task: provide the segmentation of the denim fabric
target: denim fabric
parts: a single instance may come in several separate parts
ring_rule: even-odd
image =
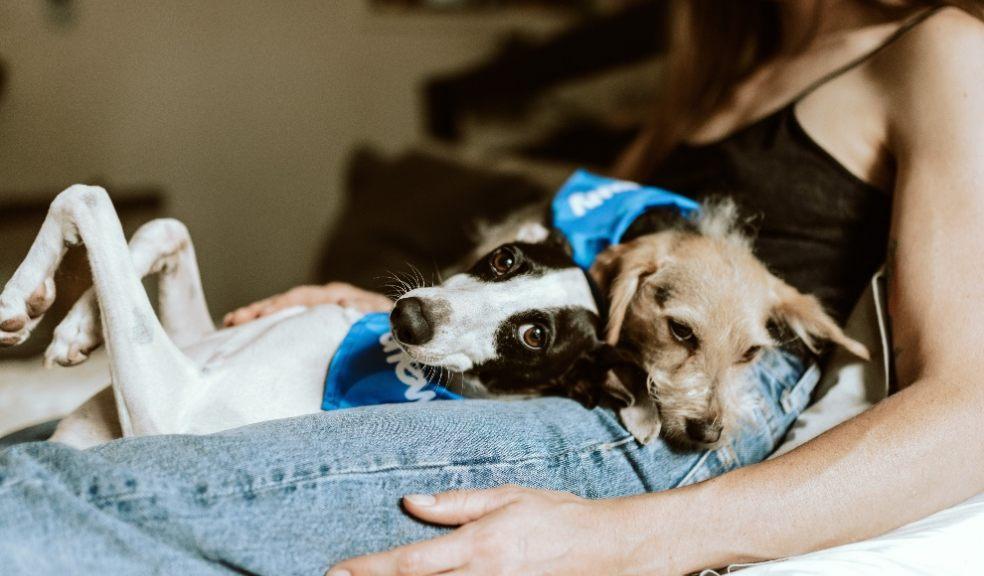
[[[213,435],[131,438],[81,452],[55,443],[20,444],[0,453],[0,574],[77,574],[321,574],[329,565],[346,558],[435,536],[447,530],[419,523],[402,512],[398,503],[403,494],[512,484],[566,490],[591,498],[606,498],[660,490],[699,481],[767,457],[806,404],[819,373],[792,356],[773,350],[755,365],[754,416],[732,442],[715,451],[677,452],[658,441],[641,447],[623,428],[615,415],[604,409],[587,410],[571,400],[552,398],[507,402],[476,400],[364,407],[264,423]]]

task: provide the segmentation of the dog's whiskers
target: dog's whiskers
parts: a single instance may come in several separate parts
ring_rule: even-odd
[[[455,381],[455,376],[461,373],[442,366],[421,365],[427,379],[434,383],[435,387],[442,388],[454,392],[451,386]],[[463,393],[463,387],[458,393]]]
[[[383,286],[388,289],[387,296],[394,300],[398,299],[415,288],[410,282],[399,273],[392,271],[388,271],[386,275],[380,278],[390,280]]]
[[[388,297],[393,300],[397,300],[413,290],[429,286],[429,284],[420,270],[415,266],[408,262],[407,264],[409,271],[403,272],[387,271],[387,275],[377,277],[377,280],[387,280],[381,285],[385,290]]]
[[[421,271],[414,265],[408,262],[407,264],[411,271],[413,279],[416,284],[415,288],[421,288],[426,287],[428,283],[425,278]]]

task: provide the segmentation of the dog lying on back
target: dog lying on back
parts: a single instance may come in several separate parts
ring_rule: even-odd
[[[590,273],[611,298],[606,338],[624,360],[604,383],[604,392],[622,404],[620,415],[629,432],[644,443],[661,433],[669,442],[709,448],[720,444],[743,419],[748,403],[744,401],[750,383],[749,369],[763,349],[784,344],[776,332],[792,334],[813,352],[819,352],[819,340],[837,343],[865,360],[870,354],[864,346],[846,336],[813,296],[803,294],[770,273],[753,254],[749,238],[739,230],[735,203],[725,200],[705,204],[695,219],[678,218],[676,226],[610,247],[598,257]]]

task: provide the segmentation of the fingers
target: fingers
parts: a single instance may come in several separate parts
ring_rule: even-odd
[[[223,320],[223,326],[228,327],[235,326],[249,322],[258,318],[264,315],[264,311],[269,310],[272,304],[272,299],[266,299],[238,309],[226,315]]]
[[[511,485],[505,485],[497,488],[486,490],[470,490],[452,491],[434,495],[410,495],[403,499],[404,506],[413,515],[428,522],[445,525],[461,525],[475,520],[518,500],[525,489]]]
[[[450,571],[463,567],[469,560],[472,554],[472,538],[461,529],[445,536],[384,552],[361,557],[345,561],[333,567],[327,572],[327,576],[427,576],[437,574],[446,574]]]
[[[231,312],[224,317],[223,325],[227,327],[240,325],[294,306],[313,306],[321,304],[335,304],[340,306],[354,308],[363,312],[390,311],[394,303],[383,295],[361,289],[349,284],[333,282],[323,286],[299,286],[285,293],[259,301]]]
[[[311,286],[298,286],[285,293],[261,300],[227,314],[224,318],[223,325],[227,327],[243,324],[274,313],[287,308],[300,305],[310,305],[318,303],[318,297],[317,292],[324,288]]]
[[[384,295],[362,289],[347,283],[333,282],[324,287],[322,296],[324,303],[332,303],[340,306],[354,308],[363,312],[389,312],[393,306],[393,302]]]
[[[354,308],[362,312],[370,313],[371,312],[390,312],[395,304],[385,296],[367,292],[363,295],[352,297],[342,298],[337,302],[339,306]]]

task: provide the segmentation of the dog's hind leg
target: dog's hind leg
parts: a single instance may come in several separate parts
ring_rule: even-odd
[[[103,188],[77,185],[62,192],[51,205],[48,215],[26,258],[0,295],[0,343],[19,344],[30,334],[28,302],[50,278],[60,262],[67,245],[82,243],[87,247],[97,297],[99,301],[113,380],[113,392],[123,434],[127,436],[181,432],[181,419],[195,395],[205,385],[201,374],[171,341],[158,321],[132,261],[121,225],[108,195]]]
[[[182,223],[173,219],[156,219],[142,226],[132,237],[129,244],[130,255],[136,272],[140,277],[156,274],[159,281],[159,308],[161,321],[166,333],[179,348],[200,340],[215,330],[203,292],[197,262],[189,233]],[[91,287],[75,304],[54,332],[54,338],[45,355],[46,365],[58,364],[64,366],[76,365],[86,360],[91,352],[102,344],[102,331],[95,291]]]

